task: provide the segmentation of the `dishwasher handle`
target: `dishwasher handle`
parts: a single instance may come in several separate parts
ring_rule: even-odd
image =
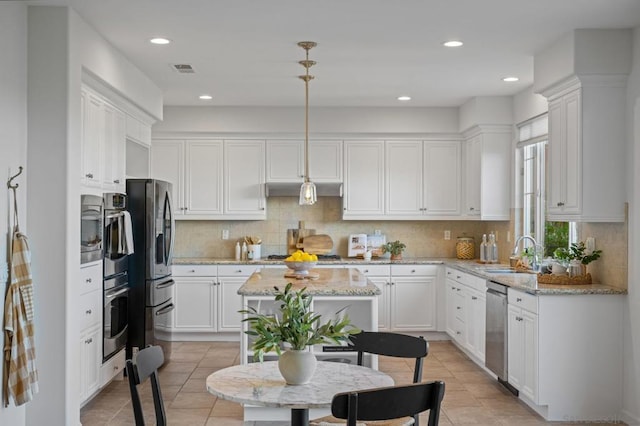
[[[487,281],[486,285],[487,287],[487,292],[490,293],[494,294],[505,295],[506,297],[507,291],[507,286],[504,285],[500,283],[498,283],[494,281]]]

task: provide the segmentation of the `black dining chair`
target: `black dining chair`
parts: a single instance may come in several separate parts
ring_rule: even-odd
[[[406,358],[415,360],[413,379],[413,383],[419,383],[422,377],[423,363],[424,359],[428,354],[428,343],[424,338],[389,332],[368,332],[364,331],[350,337],[352,347],[357,353],[357,365],[363,365],[364,355],[365,353],[384,356]],[[339,422],[334,416],[329,415],[321,418],[314,419],[310,422],[313,426],[317,426]],[[412,424],[420,426],[417,414],[413,419],[403,419],[393,424],[405,425]]]
[[[126,370],[128,377],[135,422],[135,426],[143,426],[145,425],[140,396],[137,387],[149,377],[151,381],[151,386],[154,404],[156,421],[156,426],[166,426],[167,422],[166,415],[159,382],[157,369],[164,364],[164,356],[161,346],[150,346],[139,351],[137,355],[135,363],[130,359],[126,361]]]
[[[428,355],[428,343],[424,338],[389,332],[368,332],[365,331],[351,336],[352,345],[357,354],[357,365],[363,365],[364,353],[393,357],[408,358],[414,358],[415,360],[413,383],[417,383],[421,381],[424,358]]]
[[[346,419],[348,426],[356,426],[356,422],[375,422],[376,425],[387,424],[394,419],[417,417],[419,413],[429,410],[428,426],[438,426],[441,404],[444,397],[445,385],[441,380],[432,382],[380,388],[336,394],[333,398],[331,407],[332,415],[339,419]]]

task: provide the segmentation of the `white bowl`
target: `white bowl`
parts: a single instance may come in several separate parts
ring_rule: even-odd
[[[285,265],[290,269],[295,270],[296,274],[303,275],[307,275],[310,269],[314,268],[318,263],[314,261],[284,261]]]

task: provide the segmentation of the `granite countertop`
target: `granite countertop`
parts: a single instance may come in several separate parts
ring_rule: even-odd
[[[626,290],[601,284],[581,285],[571,285],[539,284],[537,281],[537,274],[529,273],[495,273],[487,272],[487,270],[509,268],[509,265],[501,264],[480,264],[474,261],[467,261],[451,259],[446,261],[447,266],[475,275],[482,278],[491,280],[507,286],[521,290],[536,295],[582,295],[586,294],[601,295],[628,294]]]
[[[487,272],[487,270],[509,268],[507,264],[480,264],[473,260],[462,260],[451,258],[412,258],[406,257],[400,260],[391,261],[388,257],[375,258],[370,261],[358,258],[343,258],[339,260],[319,261],[318,263],[324,265],[384,265],[407,264],[442,264],[482,278],[490,280],[537,295],[583,295],[587,294],[600,295],[621,295],[628,294],[626,290],[599,283],[588,285],[568,285],[538,284],[536,275],[524,273],[500,274]],[[233,259],[215,258],[176,258],[173,263],[177,265],[185,264],[194,265],[213,265],[236,264],[259,265],[274,265],[283,264],[282,260],[237,261]]]
[[[320,296],[372,296],[381,294],[381,290],[370,281],[362,272],[354,268],[324,268],[314,269],[310,271],[319,275],[318,279],[306,279],[286,278],[282,269],[270,269],[263,268],[252,274],[240,288],[237,293],[244,296],[251,296],[274,295],[274,286],[283,289],[289,283],[293,283],[293,289],[297,290],[306,287],[309,294]]]
[[[404,258],[400,260],[395,260],[391,261],[387,256],[366,261],[361,258],[342,258],[338,260],[320,260],[317,264],[328,265],[334,264],[339,265],[350,264],[357,265],[368,264],[372,265],[399,264],[442,264],[449,260],[445,258]],[[173,258],[173,265],[216,265],[235,264],[258,265],[283,265],[283,260],[274,260],[264,259],[253,261],[240,261],[229,258]]]

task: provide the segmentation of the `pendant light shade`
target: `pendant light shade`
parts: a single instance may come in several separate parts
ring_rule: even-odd
[[[314,183],[309,181],[310,182],[305,182],[301,185],[299,203],[301,205],[313,205],[317,200],[316,187]]]
[[[306,74],[298,77],[305,82],[305,138],[304,155],[305,159],[304,182],[301,186],[300,192],[299,203],[301,205],[312,205],[316,203],[317,199],[316,188],[314,183],[310,181],[309,174],[309,122],[308,118],[309,106],[309,81],[315,77],[309,74],[309,68],[317,63],[309,60],[309,50],[317,45],[315,42],[309,41],[298,42],[298,46],[302,47],[306,52],[306,60],[300,61],[298,62],[306,69]]]

